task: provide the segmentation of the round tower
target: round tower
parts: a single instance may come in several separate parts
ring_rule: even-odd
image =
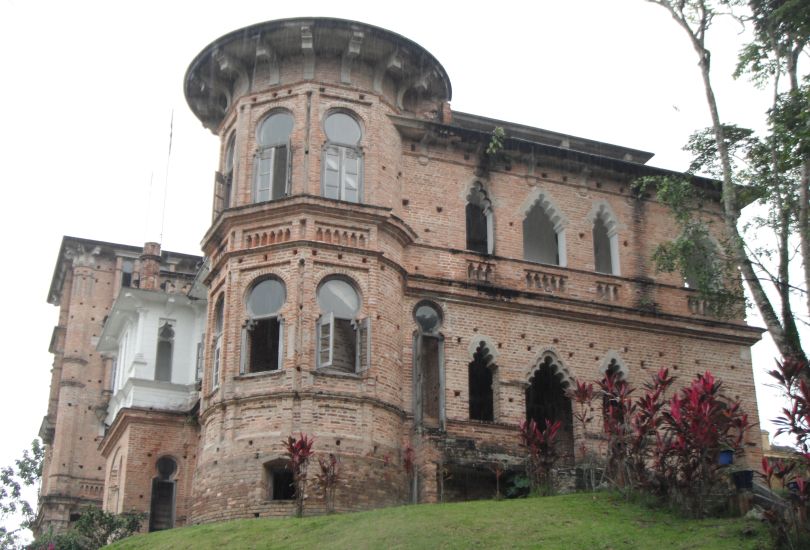
[[[214,188],[213,221],[202,242],[209,264],[209,316],[200,410],[201,440],[195,484],[193,522],[291,513],[292,504],[282,440],[302,432],[314,437],[318,454],[334,453],[340,459],[342,483],[335,502],[338,509],[368,508],[404,501],[407,484],[400,458],[412,418],[402,351],[412,345],[410,311],[404,291],[405,249],[417,236],[402,217],[403,132],[415,117],[441,122],[451,96],[450,80],[439,62],[418,44],[389,31],[357,22],[322,17],[270,21],[232,32],[211,43],[192,61],[185,78],[185,95],[194,114],[221,139],[221,157]],[[307,508],[319,508],[321,501],[315,489],[307,493]]]

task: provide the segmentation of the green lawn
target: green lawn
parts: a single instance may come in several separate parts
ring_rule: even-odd
[[[613,495],[601,493],[501,501],[481,501],[453,504],[406,506],[359,513],[296,519],[254,519],[195,526],[133,537],[109,547],[119,549],[268,549],[272,548],[341,549],[446,548],[641,549],[671,550],[682,549],[769,549],[769,540],[766,530],[762,525],[741,519],[686,520],[664,512],[625,502]]]

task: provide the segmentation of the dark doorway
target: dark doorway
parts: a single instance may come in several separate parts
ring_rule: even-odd
[[[547,356],[541,365],[535,372],[526,391],[526,420],[534,420],[538,425],[539,429],[545,429],[547,420],[553,423],[559,420],[562,424],[558,437],[558,451],[561,455],[563,464],[569,464],[573,463],[574,442],[573,437],[573,417],[571,401],[566,395],[567,383],[563,379],[562,373],[551,357]]]
[[[174,501],[175,483],[172,481],[165,481],[158,479],[154,479],[152,483],[152,492],[150,516],[149,527],[149,532],[170,529],[174,526]]]
[[[470,363],[468,368],[469,390],[469,412],[471,420],[494,421],[493,372],[493,368],[488,365],[492,358],[488,349],[482,342],[474,354],[474,360]]]

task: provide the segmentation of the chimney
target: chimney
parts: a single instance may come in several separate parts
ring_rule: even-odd
[[[159,287],[159,279],[161,259],[161,249],[159,243],[152,242],[148,242],[144,244],[143,252],[140,257],[140,288],[147,290],[157,290]]]
[[[449,102],[442,102],[440,109],[440,122],[443,124],[452,124],[452,120],[453,120],[451,107]]]

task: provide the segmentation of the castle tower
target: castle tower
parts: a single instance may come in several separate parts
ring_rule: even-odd
[[[746,326],[741,314],[719,320],[677,274],[653,274],[648,264],[656,246],[679,229],[663,204],[631,192],[635,177],[665,173],[645,165],[651,153],[452,111],[450,80],[439,62],[420,46],[392,32],[348,20],[309,18],[272,21],[235,31],[211,43],[193,61],[184,79],[187,102],[204,126],[221,138],[221,160],[214,187],[212,224],[202,242],[210,263],[206,357],[200,404],[200,437],[191,521],[291,514],[292,502],[282,442],[289,434],[309,433],[318,453],[335,453],[344,464],[337,509],[376,507],[410,500],[431,501],[492,497],[495,490],[493,467],[520,470],[519,423],[525,419],[562,421],[563,467],[572,467],[583,450],[599,453],[598,425],[585,432],[574,424],[566,390],[575,378],[594,380],[614,371],[639,385],[661,367],[673,368],[684,381],[708,368],[723,378],[757,420],[749,348],[761,331]],[[703,215],[720,219],[719,196],[710,180],[692,178],[712,195]],[[316,492],[308,491],[308,507],[319,506]],[[408,472],[406,455],[413,458],[416,470]],[[756,461],[758,442],[749,442]]]

